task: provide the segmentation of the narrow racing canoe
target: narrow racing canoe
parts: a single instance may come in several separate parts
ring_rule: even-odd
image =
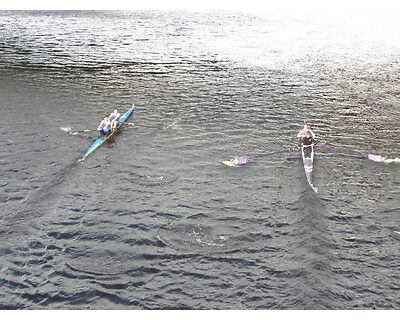
[[[86,152],[80,160],[81,161],[83,161],[102,145],[113,136],[115,135],[115,134],[120,128],[129,118],[132,114],[134,110],[134,106],[131,107],[131,108],[122,115],[118,121],[119,123],[115,129],[109,134],[106,136],[97,138],[94,143],[90,146]]]
[[[314,187],[312,183],[313,161],[314,163],[314,147],[313,145],[309,147],[302,147],[302,155],[304,168],[307,180],[309,184],[314,191],[315,192],[317,192],[317,188]],[[311,149],[311,151],[309,150],[305,150],[307,149]]]

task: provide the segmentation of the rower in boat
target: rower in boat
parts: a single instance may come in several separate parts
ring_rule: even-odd
[[[301,139],[305,137],[307,132],[311,132],[310,133],[313,139],[315,139],[315,135],[312,130],[311,130],[306,122],[304,122],[304,124],[303,129],[300,130],[297,136],[297,138],[301,138]]]
[[[306,131],[305,136],[301,140],[305,158],[311,158],[312,148],[314,145],[314,137],[313,137],[311,132],[310,131]]]
[[[103,119],[100,123],[98,128],[97,129],[101,134],[106,136],[106,135],[110,134],[112,130],[111,127],[110,115],[107,113],[106,112]]]
[[[116,107],[113,112],[110,114],[109,119],[111,122],[111,130],[114,130],[117,126],[119,122],[118,121],[121,116],[121,115]]]

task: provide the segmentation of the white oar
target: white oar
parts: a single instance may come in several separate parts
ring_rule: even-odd
[[[125,124],[132,127],[141,127],[155,129],[162,129],[162,130],[167,129],[172,126],[170,125],[169,125],[163,128],[153,126],[141,125],[142,124],[137,125],[134,123],[130,122],[126,122],[121,124]]]
[[[88,132],[97,131],[97,129],[90,129],[80,130],[72,132],[72,128],[70,127],[60,127],[61,130],[72,135],[76,135],[80,133],[84,133]]]

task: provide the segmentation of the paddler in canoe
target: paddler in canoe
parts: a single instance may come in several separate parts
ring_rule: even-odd
[[[302,128],[297,135],[297,138],[301,138],[301,139],[305,137],[307,132],[311,132],[310,133],[313,139],[315,139],[315,135],[313,131],[309,128],[306,122],[304,122],[303,130]]]
[[[114,130],[117,126],[119,122],[118,121],[121,116],[121,115],[116,107],[113,112],[110,114],[109,119],[111,122],[111,130]]]
[[[314,144],[314,138],[311,133],[310,131],[306,131],[305,135],[306,136],[302,138],[301,143],[302,141],[302,146],[304,149],[304,154],[305,158],[309,158],[311,155],[311,148]]]
[[[106,135],[110,134],[112,130],[111,128],[111,124],[110,115],[107,113],[106,112],[103,119],[100,123],[97,129],[101,134],[106,136]]]

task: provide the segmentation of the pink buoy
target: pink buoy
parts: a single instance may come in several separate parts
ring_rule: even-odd
[[[368,157],[368,159],[376,162],[380,162],[382,159],[381,155],[371,154],[369,154]]]
[[[233,160],[234,164],[239,165],[243,165],[247,163],[248,159],[247,157],[235,157]]]

